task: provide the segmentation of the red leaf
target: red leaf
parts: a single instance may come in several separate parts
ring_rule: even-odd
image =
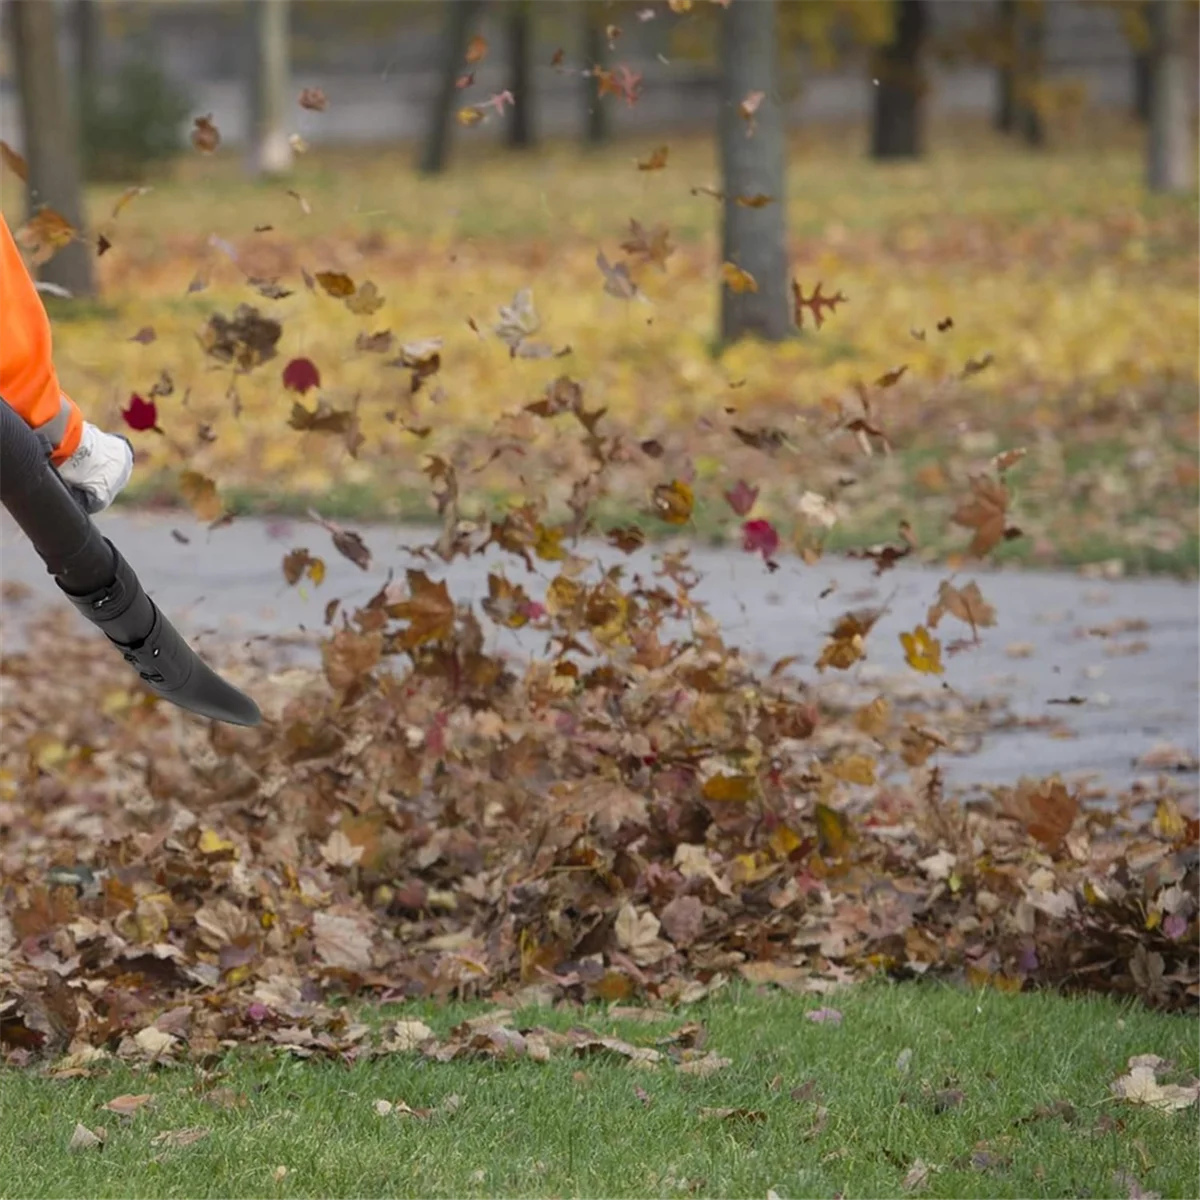
[[[145,400],[137,394],[132,394],[128,408],[122,410],[122,415],[129,427],[136,431],[154,430],[157,426],[157,410],[154,402]]]
[[[318,369],[310,359],[304,358],[297,358],[290,361],[284,369],[282,378],[285,388],[304,394],[311,388],[320,386],[320,377]]]
[[[761,553],[768,562],[778,549],[781,539],[769,520],[757,519],[743,523],[743,547],[746,551]]]
[[[725,492],[725,498],[736,515],[740,517],[745,517],[753,507],[759,495],[759,489],[748,484],[743,480],[739,480],[730,490]]]

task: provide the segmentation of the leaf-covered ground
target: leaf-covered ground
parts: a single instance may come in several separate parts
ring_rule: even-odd
[[[521,411],[564,375],[583,384],[589,411],[605,410],[603,433],[622,439],[601,511],[644,523],[650,489],[677,477],[694,486],[697,502],[687,521],[705,536],[741,536],[721,495],[741,478],[763,481],[755,516],[774,521],[785,547],[847,549],[895,539],[902,521],[921,555],[938,558],[963,546],[951,519],[972,474],[1000,449],[1028,450],[1011,479],[1016,522],[1025,534],[996,553],[1044,565],[1122,559],[1129,568],[1194,571],[1198,551],[1196,201],[1149,200],[1142,190],[1140,149],[1122,136],[1040,157],[977,135],[939,132],[930,161],[888,169],[865,161],[853,139],[811,134],[795,140],[788,186],[791,273],[807,299],[819,283],[848,302],[802,315],[797,340],[781,348],[746,345],[714,354],[715,314],[721,283],[713,150],[705,140],[672,143],[662,169],[641,171],[655,147],[623,144],[597,155],[558,146],[528,157],[480,150],[463,128],[452,175],[435,181],[416,178],[407,152],[301,156],[294,180],[262,186],[239,181],[237,159],[193,158],[147,195],[94,192],[90,213],[112,246],[100,259],[103,306],[63,311],[56,339],[65,382],[100,419],[119,425],[135,394],[155,408],[132,407],[140,459],[136,492],[220,512],[209,479],[232,508],[301,508],[319,496],[331,515],[431,515],[422,468],[432,453],[456,464],[464,504],[476,513],[536,489],[561,514],[590,458],[581,440]],[[212,317],[232,318],[244,302],[280,325],[265,363],[242,375]]]
[[[107,1059],[57,1069],[47,1078],[12,1071],[0,1077],[0,1106],[23,1117],[0,1126],[6,1192],[24,1196],[730,1196],[1186,1196],[1199,1171],[1193,1085],[1198,1069],[1194,1021],[1100,1000],[1066,1001],[1050,996],[1015,996],[923,985],[856,989],[826,1000],[803,1001],[738,987],[677,1012],[597,1005],[584,1009],[388,1006],[367,1016],[393,1047],[387,1054],[348,1066],[257,1055],[218,1056],[203,1067],[135,1069]]]
[[[795,660],[749,663],[696,601],[688,553],[664,553],[652,573],[602,566],[584,556],[589,533],[626,552],[642,541],[630,512],[678,531],[720,512],[765,580],[779,555],[799,551],[816,571],[834,529],[879,523],[893,539],[868,552],[879,572],[939,541],[972,561],[1024,544],[1061,557],[1068,539],[1119,535],[1174,555],[1196,531],[1181,443],[1195,429],[1194,248],[1181,254],[1188,207],[1097,206],[1067,184],[1038,215],[1012,211],[1013,159],[989,159],[1006,200],[993,218],[932,187],[974,174],[939,162],[889,177],[913,204],[857,218],[795,247],[805,335],[787,347],[707,353],[719,269],[703,223],[657,271],[617,245],[630,232],[614,198],[636,187],[649,242],[661,214],[713,201],[688,190],[709,165],[683,151],[656,173],[613,155],[587,169],[622,182],[596,209],[598,229],[571,235],[550,183],[586,175],[553,155],[539,168],[476,164],[513,182],[512,206],[553,212],[537,237],[457,237],[447,187],[478,208],[482,181],[413,186],[401,207],[342,174],[327,192],[359,186],[357,207],[310,218],[276,187],[223,208],[208,191],[210,221],[172,231],[159,192],[135,197],[108,227],[103,267],[117,314],[60,326],[65,376],[80,396],[102,385],[147,452],[142,471],[170,463],[173,491],[219,528],[231,485],[313,490],[321,512],[332,480],[394,499],[411,486],[438,521],[416,567],[353,613],[329,598],[321,672],[245,660],[230,667],[268,716],[254,731],[203,724],[144,696],[99,636],[6,622],[0,758],[0,1036],[8,1064],[91,1072],[99,1062],[209,1064],[237,1044],[365,1065],[393,1051],[344,999],[695,1003],[739,982],[825,997],[868,976],[946,977],[1009,992],[1049,987],[1130,997],[1164,1010],[1194,1009],[1199,998],[1194,800],[1163,779],[1098,810],[1057,779],[1027,780],[966,809],[944,791],[938,756],[988,713],[945,687],[840,706],[828,684],[861,663],[883,609],[849,608]],[[923,622],[901,636],[909,667],[930,679],[995,625],[995,611],[975,581],[950,574]],[[444,565],[486,551],[502,556],[478,607],[460,603],[444,581]],[[1128,1087],[1192,1104],[1191,1085],[1141,1064]],[[309,544],[280,563],[289,584],[321,586],[321,547]],[[325,519],[335,552],[366,566],[373,551],[351,527]],[[538,651],[506,658],[484,630],[522,630]],[[1097,467],[1092,439],[1108,431],[1123,449],[1120,468]],[[1112,170],[1116,197],[1131,159],[1093,162],[1092,192]],[[887,1167],[926,1187],[916,1148]],[[446,226],[406,233],[396,213],[411,208]],[[523,570],[535,557],[556,572],[545,587]],[[70,660],[71,688],[44,667]],[[208,265],[196,255],[217,224]]]

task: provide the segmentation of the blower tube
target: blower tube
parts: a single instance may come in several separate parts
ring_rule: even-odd
[[[102,535],[49,461],[50,447],[7,402],[0,399],[0,500],[30,540],[67,599],[108,638],[151,690],[178,707],[218,721],[243,726],[256,726],[262,717],[255,701],[214,673],[197,655],[145,593],[135,573],[111,542]]]

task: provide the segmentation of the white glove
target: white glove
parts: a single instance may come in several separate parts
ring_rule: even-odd
[[[134,461],[132,444],[122,436],[105,432],[88,422],[84,422],[78,449],[57,469],[63,481],[83,494],[89,515],[105,510],[130,481]]]

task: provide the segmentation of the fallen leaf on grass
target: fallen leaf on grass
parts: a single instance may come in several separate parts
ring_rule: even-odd
[[[151,1138],[151,1144],[174,1149],[181,1148],[194,1144],[206,1137],[212,1132],[209,1128],[201,1127],[188,1127],[175,1130],[160,1131]]]
[[[101,1107],[120,1116],[129,1117],[133,1115],[153,1100],[153,1095],[149,1093],[143,1094],[124,1094],[114,1098]]]
[[[1122,1170],[1114,1171],[1113,1180],[1114,1186],[1124,1192],[1129,1200],[1161,1200],[1160,1193],[1145,1190],[1137,1178],[1130,1172]]]
[[[931,1169],[922,1159],[918,1158],[912,1164],[902,1181],[902,1187],[908,1191],[915,1191],[923,1189],[929,1185]]]
[[[709,1051],[701,1056],[693,1058],[688,1058],[678,1064],[678,1071],[683,1074],[706,1078],[732,1065],[732,1060],[720,1056],[713,1051]]]
[[[750,1123],[762,1123],[768,1118],[765,1111],[745,1108],[721,1107],[706,1107],[699,1110],[700,1119],[707,1119],[729,1121],[744,1121]]]
[[[102,1127],[92,1131],[81,1123],[77,1123],[68,1145],[68,1150],[74,1152],[98,1148],[102,1147],[106,1138],[106,1130]]]
[[[842,1023],[843,1015],[840,1011],[832,1008],[822,1008],[805,1012],[805,1019],[813,1023],[838,1025]]]
[[[1158,1083],[1155,1067],[1137,1064],[1126,1074],[1113,1081],[1109,1088],[1115,1096],[1132,1104],[1142,1105],[1164,1113],[1177,1112],[1195,1105],[1200,1098],[1200,1081],[1186,1085]]]
[[[384,1049],[393,1052],[408,1052],[417,1050],[434,1037],[434,1032],[428,1025],[418,1020],[398,1020],[393,1026],[390,1034],[384,1042]]]
[[[610,1057],[626,1061],[631,1065],[645,1069],[653,1069],[665,1060],[661,1052],[648,1047],[638,1047],[617,1038],[605,1037],[594,1038],[590,1037],[575,1044],[572,1048],[573,1055],[580,1058],[601,1057]]]

